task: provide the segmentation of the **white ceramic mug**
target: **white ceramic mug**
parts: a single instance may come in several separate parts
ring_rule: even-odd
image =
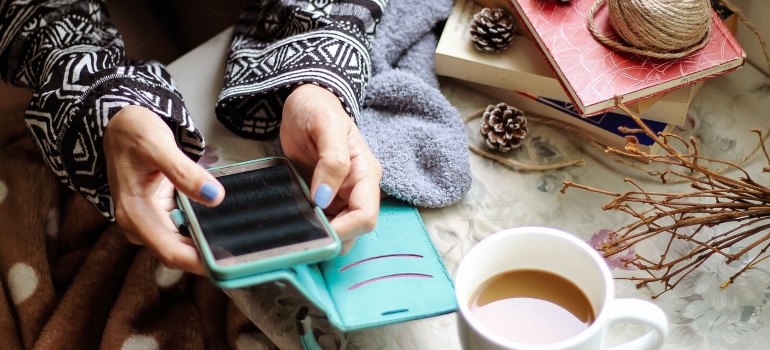
[[[602,348],[603,335],[610,324],[621,321],[636,321],[651,325],[651,331],[635,340],[611,349],[636,350],[660,349],[668,330],[667,318],[662,310],[651,302],[635,299],[614,299],[614,283],[608,267],[600,255],[585,242],[567,233],[554,229],[539,227],[520,227],[499,232],[479,242],[463,259],[457,271],[455,280],[456,294],[459,308],[458,331],[464,349],[503,349],[596,350]],[[553,344],[537,345],[518,343],[491,331],[470,313],[470,304],[474,291],[488,279],[501,273],[520,269],[531,269],[547,271],[568,279],[583,291],[590,301],[596,317],[593,323],[584,330],[571,338]]]

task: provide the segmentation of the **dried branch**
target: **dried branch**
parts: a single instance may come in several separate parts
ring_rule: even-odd
[[[625,179],[634,189],[623,193],[619,193],[565,181],[562,193],[571,187],[612,197],[601,209],[619,211],[627,214],[633,219],[630,223],[610,233],[607,241],[595,247],[606,257],[621,257],[623,264],[643,272],[644,276],[628,277],[640,287],[653,283],[662,283],[663,291],[654,297],[674,288],[687,276],[711,258],[721,257],[725,262],[746,261],[739,270],[723,284],[723,288],[757,264],[770,258],[770,188],[757,182],[740,163],[704,156],[694,138],[686,139],[674,134],[666,133],[654,134],[635,113],[629,110],[618,100],[618,106],[635,120],[640,129],[627,129],[647,134],[665,151],[665,155],[652,155],[639,151],[631,138],[624,150],[608,147],[605,152],[663,166],[665,170],[655,173],[663,184],[673,181],[690,183],[690,189],[679,193],[650,192],[632,179]],[[764,133],[754,128],[759,140],[757,147],[746,159],[761,149],[768,164],[763,173],[770,172],[770,156],[765,145],[770,132]],[[647,256],[634,249],[639,243],[657,240],[665,246],[653,256]],[[724,174],[725,170],[737,171],[739,176],[731,177]],[[684,245],[686,250],[675,252],[674,245]]]

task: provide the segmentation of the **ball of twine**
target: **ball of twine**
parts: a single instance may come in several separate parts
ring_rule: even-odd
[[[709,41],[711,34],[711,7],[708,0],[597,0],[592,7],[588,15],[588,28],[592,35],[601,43],[615,50],[650,57],[662,59],[670,59],[683,57],[704,47]],[[625,43],[606,36],[597,29],[594,20],[595,12],[606,3],[608,9],[610,22],[615,32]]]

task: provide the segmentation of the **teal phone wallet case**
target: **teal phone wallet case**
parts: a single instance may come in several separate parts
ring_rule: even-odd
[[[228,289],[237,288],[275,281],[293,284],[311,302],[325,313],[330,323],[343,331],[350,331],[439,315],[455,311],[457,307],[452,280],[434,246],[416,208],[396,199],[386,199],[382,201],[376,230],[361,236],[347,254],[319,263],[299,266],[231,280],[217,281],[218,286]]]
[[[274,281],[290,282],[310,301],[325,313],[331,323],[343,331],[349,331],[395,323],[453,312],[457,308],[452,281],[433,245],[416,208],[394,199],[387,199],[382,201],[376,230],[361,236],[347,254],[316,264],[295,266],[291,268],[228,281],[219,281],[220,286],[227,288],[236,288]]]

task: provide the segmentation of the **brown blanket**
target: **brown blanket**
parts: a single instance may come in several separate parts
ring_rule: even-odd
[[[0,86],[0,286],[0,347],[4,349],[226,349],[230,348],[251,349],[296,348],[298,344],[293,318],[301,303],[295,294],[268,286],[252,289],[250,297],[264,299],[260,304],[263,310],[247,310],[249,315],[260,327],[249,321],[226,295],[204,278],[168,269],[151,256],[147,250],[128,243],[118,226],[108,222],[80,196],[59,184],[43,161],[25,128],[22,117],[30,94],[26,91]],[[325,348],[343,348],[341,337],[335,332],[315,330]]]

